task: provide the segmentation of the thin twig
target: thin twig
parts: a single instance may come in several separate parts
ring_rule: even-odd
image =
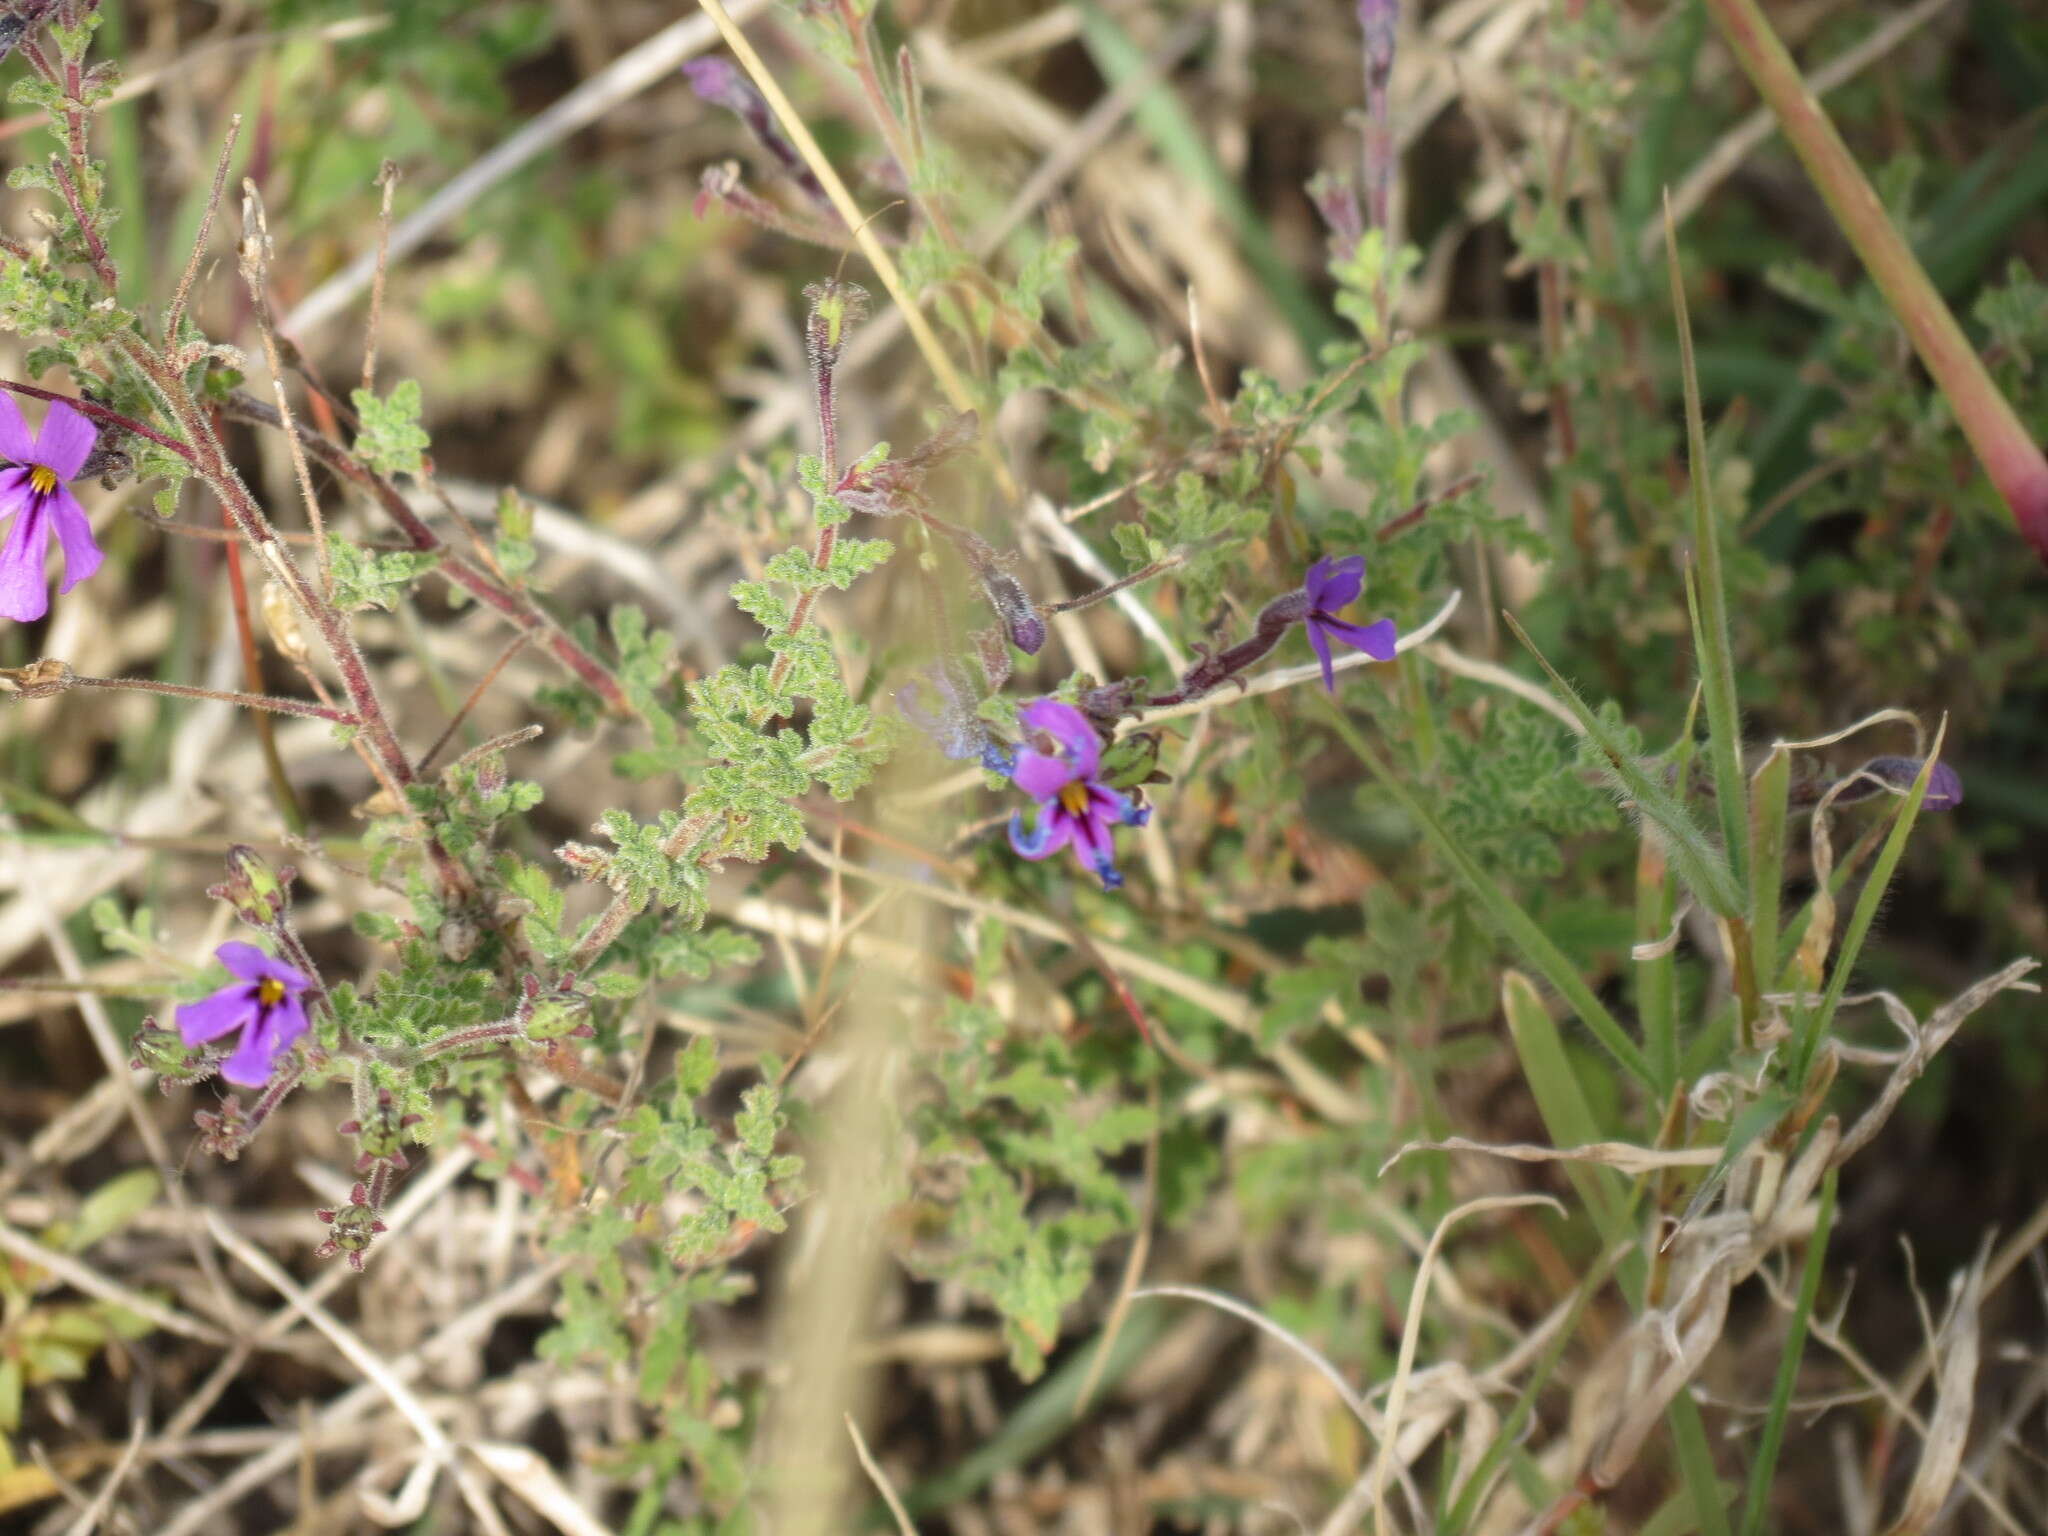
[[[394,196],[400,173],[395,161],[386,158],[381,167],[377,181],[382,189],[375,268],[373,276],[369,316],[367,321],[362,383],[364,394],[374,394],[378,346],[387,272]]]
[[[162,336],[165,346],[174,346],[191,291],[204,259],[214,222],[222,201],[233,154],[238,142],[242,121],[241,113],[231,115],[217,163],[208,198],[203,208],[200,222],[186,266],[164,317]]]

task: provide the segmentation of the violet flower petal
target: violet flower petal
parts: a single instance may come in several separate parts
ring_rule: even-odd
[[[1312,617],[1306,624],[1309,640],[1320,662],[1323,681],[1326,691],[1334,695],[1335,681],[1331,649],[1323,631],[1323,624]]]
[[[95,541],[87,513],[69,490],[61,486],[49,498],[49,512],[64,558],[64,575],[59,588],[60,593],[66,593],[97,570],[103,561],[103,552]]]
[[[276,980],[290,992],[301,992],[310,988],[311,981],[294,967],[269,955],[256,946],[240,941],[229,941],[216,949],[216,958],[233,974],[246,981]]]
[[[1392,619],[1381,619],[1365,627],[1337,619],[1325,618],[1311,623],[1311,631],[1319,629],[1382,662],[1393,660],[1397,654],[1397,631]]]
[[[0,551],[0,616],[23,622],[39,619],[49,610],[48,584],[44,573],[45,559],[51,529],[46,507],[39,501],[30,501],[25,507],[17,503],[14,509],[18,514]]]
[[[34,462],[36,453],[35,437],[28,427],[20,407],[11,393],[0,391],[0,456],[18,463]]]
[[[1020,789],[1035,799],[1046,801],[1054,799],[1061,790],[1080,776],[1071,762],[1044,754],[1027,747],[1019,752],[1011,776]]]
[[[242,1087],[261,1088],[269,1081],[277,1057],[289,1042],[280,1040],[274,1009],[260,1010],[248,1028],[243,1031],[236,1049],[221,1063],[220,1073],[225,1081]]]
[[[1035,826],[1028,834],[1023,829],[1022,812],[1013,812],[1009,826],[1009,837],[1013,850],[1022,857],[1034,861],[1046,859],[1065,847],[1075,834],[1075,819],[1056,806],[1042,806]]]
[[[1362,590],[1365,561],[1363,555],[1353,555],[1342,559],[1324,558],[1310,567],[1305,585],[1311,609],[1318,612],[1334,613],[1356,600]]]
[[[175,1016],[178,1033],[187,1045],[196,1046],[215,1040],[252,1021],[260,1010],[254,986],[243,983],[233,983],[197,1001],[180,1005]]]
[[[63,481],[75,478],[97,444],[99,432],[90,419],[63,401],[50,403],[36,446],[32,462],[48,467]]]
[[[1035,701],[1019,711],[1019,721],[1027,730],[1044,732],[1069,754],[1073,778],[1092,778],[1100,762],[1100,741],[1093,727],[1079,709],[1060,701],[1048,698]]]

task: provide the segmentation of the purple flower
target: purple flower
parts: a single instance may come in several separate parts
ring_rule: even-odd
[[[1113,829],[1117,826],[1143,826],[1149,818],[1151,809],[1136,807],[1129,797],[1098,780],[1101,746],[1095,730],[1079,709],[1057,700],[1041,699],[1020,710],[1019,721],[1030,735],[1018,754],[1012,776],[1017,785],[1040,802],[1035,827],[1026,834],[1020,813],[1012,813],[1009,838],[1016,852],[1029,860],[1045,859],[1071,843],[1081,861],[1100,878],[1105,889],[1117,889],[1124,881],[1113,864]],[[1049,737],[1054,752],[1040,751],[1034,741]]]
[[[1396,626],[1387,618],[1362,627],[1334,616],[1358,598],[1363,585],[1364,557],[1356,555],[1341,559],[1323,558],[1310,567],[1304,588],[1309,606],[1306,622],[1310,641],[1320,661],[1326,690],[1335,693],[1330,638],[1335,638],[1379,661],[1391,661],[1396,655]]]
[[[740,68],[727,59],[716,55],[690,59],[680,68],[695,94],[706,103],[726,109],[742,119],[756,138],[812,202],[828,210],[833,206],[823,187],[779,125],[769,104]]]
[[[44,562],[53,531],[64,555],[65,573],[60,591],[67,592],[99,568],[103,555],[93,538],[86,513],[64,483],[80,473],[99,436],[89,419],[60,400],[51,404],[39,436],[32,434],[11,395],[0,393],[0,457],[14,462],[0,473],[0,519],[15,518],[0,552],[0,616],[27,622],[44,616],[49,604]]]
[[[1909,793],[1922,768],[1923,760],[1907,757],[1888,756],[1872,759],[1856,770],[1851,782],[1836,795],[1836,804],[1847,804],[1871,798],[1882,792],[1873,779],[1901,794]],[[1920,807],[1925,812],[1950,811],[1964,802],[1964,789],[1959,774],[1943,760],[1935,764]]]
[[[220,945],[216,956],[236,980],[197,1002],[181,1005],[176,1016],[179,1033],[191,1047],[215,1041],[239,1028],[243,1031],[239,1044],[222,1065],[221,1074],[230,1083],[255,1089],[268,1083],[278,1058],[310,1028],[301,995],[313,985],[299,970],[273,958],[249,943],[233,941]]]

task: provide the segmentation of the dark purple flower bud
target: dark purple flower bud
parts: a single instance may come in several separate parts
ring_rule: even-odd
[[[1077,697],[1078,707],[1101,729],[1111,732],[1122,718],[1139,713],[1138,697],[1142,680],[1128,678],[1081,690]]]
[[[769,105],[742,70],[722,56],[706,56],[686,61],[680,69],[700,99],[738,115],[755,137],[812,202],[828,210],[832,206],[827,193],[780,128]]]
[[[1835,804],[1847,804],[1874,797],[1888,788],[1901,794],[1909,793],[1922,768],[1924,760],[1897,756],[1873,758],[1849,776],[1849,782],[1835,795]],[[1932,770],[1921,807],[1922,811],[1941,812],[1953,809],[1963,803],[1964,793],[1961,777],[1947,762],[1937,762]]]
[[[1391,71],[1395,55],[1400,6],[1397,0],[1358,0],[1357,13],[1362,36],[1366,79],[1369,87],[1384,88]]]

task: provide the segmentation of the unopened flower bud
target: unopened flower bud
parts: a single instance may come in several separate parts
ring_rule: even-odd
[[[150,1071],[155,1074],[162,1092],[169,1093],[173,1085],[189,1085],[209,1078],[216,1069],[216,1063],[203,1048],[187,1045],[176,1030],[166,1029],[151,1015],[144,1019],[141,1027],[131,1039],[131,1067]]]
[[[1835,797],[1835,804],[1846,804],[1870,798],[1882,792],[1881,785],[1903,794],[1909,792],[1921,771],[1925,760],[1905,757],[1888,756],[1874,759],[1862,765]],[[1951,810],[1963,803],[1964,791],[1959,774],[1945,762],[1937,762],[1932,770],[1921,806],[1922,811],[1937,812]]]
[[[226,857],[228,879],[208,889],[207,896],[232,904],[242,922],[266,931],[277,926],[289,905],[289,882],[292,871],[275,872],[253,848],[238,844],[230,847]]]
[[[12,693],[28,699],[50,697],[65,691],[74,685],[75,672],[67,662],[57,658],[43,658],[20,668],[0,668],[0,692]]]

